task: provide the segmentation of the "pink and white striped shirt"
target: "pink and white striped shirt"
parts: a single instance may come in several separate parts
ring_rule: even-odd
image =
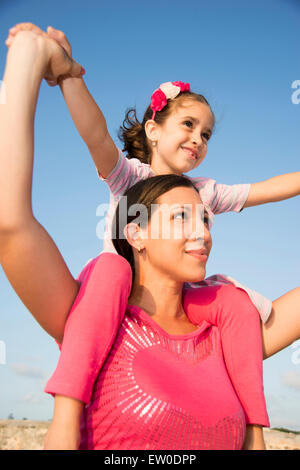
[[[103,252],[116,252],[111,239],[113,217],[120,198],[128,189],[139,181],[146,179],[155,175],[149,164],[146,164],[135,158],[129,159],[125,157],[122,151],[119,149],[119,157],[116,165],[107,178],[104,178],[98,173],[101,180],[105,181],[108,185],[110,190],[110,206],[106,216],[106,221],[103,245]],[[241,211],[247,199],[250,188],[250,184],[239,184],[233,185],[217,184],[215,180],[204,177],[199,177],[195,178],[190,178],[198,189],[201,198],[209,213],[211,225],[214,219],[214,214],[220,214],[226,212],[233,211],[237,212]]]
[[[118,161],[114,168],[108,176],[104,178],[98,173],[99,177],[108,184],[110,191],[110,206],[106,216],[106,221],[103,244],[103,252],[108,252],[117,253],[112,242],[112,224],[115,211],[119,201],[123,194],[132,186],[141,180],[156,176],[149,164],[146,164],[135,158],[129,159],[125,157],[122,151],[119,148],[119,154]],[[214,219],[214,215],[232,211],[239,212],[242,210],[248,196],[250,188],[250,184],[240,184],[232,185],[218,184],[215,180],[204,177],[189,178],[198,189],[201,199],[205,206],[210,218],[210,224],[212,225]],[[243,285],[233,278],[223,274],[219,274],[207,278],[203,281],[198,283],[190,284],[191,287],[206,287],[210,285],[221,284],[232,284],[246,292],[257,309],[263,322],[267,321],[272,309],[272,302],[261,294]]]

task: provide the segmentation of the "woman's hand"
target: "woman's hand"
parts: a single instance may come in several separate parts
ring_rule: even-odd
[[[262,426],[250,424],[246,426],[246,432],[245,439],[243,445],[243,450],[266,450],[263,433],[263,429]]]
[[[43,450],[77,450],[79,446],[80,442],[80,432],[79,428],[75,428],[70,426],[64,426],[60,423],[53,420],[45,437]]]
[[[84,403],[74,398],[56,394],[54,404],[54,414],[53,419],[46,436],[44,443],[44,450],[77,450],[80,443],[80,419],[84,405]]]
[[[9,30],[9,35],[5,43],[10,48],[19,34],[30,34],[39,41],[44,53],[47,53],[48,63],[45,72],[44,77],[50,86],[55,86],[60,79],[72,76],[73,77],[81,77],[85,70],[77,63],[73,60],[71,46],[63,33],[48,26],[49,35],[43,31],[37,26],[31,23],[19,23]]]

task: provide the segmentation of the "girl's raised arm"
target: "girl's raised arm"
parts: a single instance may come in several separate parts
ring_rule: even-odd
[[[33,216],[31,200],[34,142],[34,119],[38,95],[42,77],[53,78],[65,73],[70,73],[74,76],[80,76],[81,66],[75,63],[55,41],[47,37],[23,30],[16,38],[8,53],[2,89],[2,98],[0,106],[0,262],[11,284],[25,305],[44,329],[58,341],[62,340],[66,317],[78,291],[78,285],[68,269],[57,247],[47,232]]]
[[[71,74],[64,74],[63,80],[59,80],[59,85],[67,105],[73,121],[79,133],[86,144],[93,159],[99,174],[104,178],[108,176],[116,165],[118,160],[118,150],[111,137],[108,131],[106,121],[102,112],[87,88],[82,78],[75,77]],[[39,27],[31,23],[19,23],[10,29],[8,37],[5,44],[10,47],[14,39],[20,32],[25,30],[44,33]],[[63,47],[70,57],[72,57],[72,49],[70,44],[64,33],[51,27],[47,27],[48,36],[50,37]],[[56,85],[58,80],[48,80],[48,84]]]

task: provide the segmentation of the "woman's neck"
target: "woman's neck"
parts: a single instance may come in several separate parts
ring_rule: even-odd
[[[129,304],[136,305],[140,307],[152,316],[163,317],[167,319],[174,320],[178,319],[184,315],[184,311],[182,305],[182,288],[183,284],[170,279],[162,279],[160,276],[148,273],[148,275],[144,275],[142,279],[136,274],[132,292],[128,301]]]

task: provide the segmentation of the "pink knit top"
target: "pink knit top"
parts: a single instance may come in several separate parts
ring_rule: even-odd
[[[128,306],[126,313],[112,348],[109,353],[94,385],[91,401],[84,408],[81,423],[81,440],[80,449],[138,449],[165,450],[232,449],[241,449],[244,441],[246,425],[244,412],[227,372],[224,362],[219,329],[203,320],[196,331],[183,335],[173,335],[166,332],[145,312],[137,306]]]

